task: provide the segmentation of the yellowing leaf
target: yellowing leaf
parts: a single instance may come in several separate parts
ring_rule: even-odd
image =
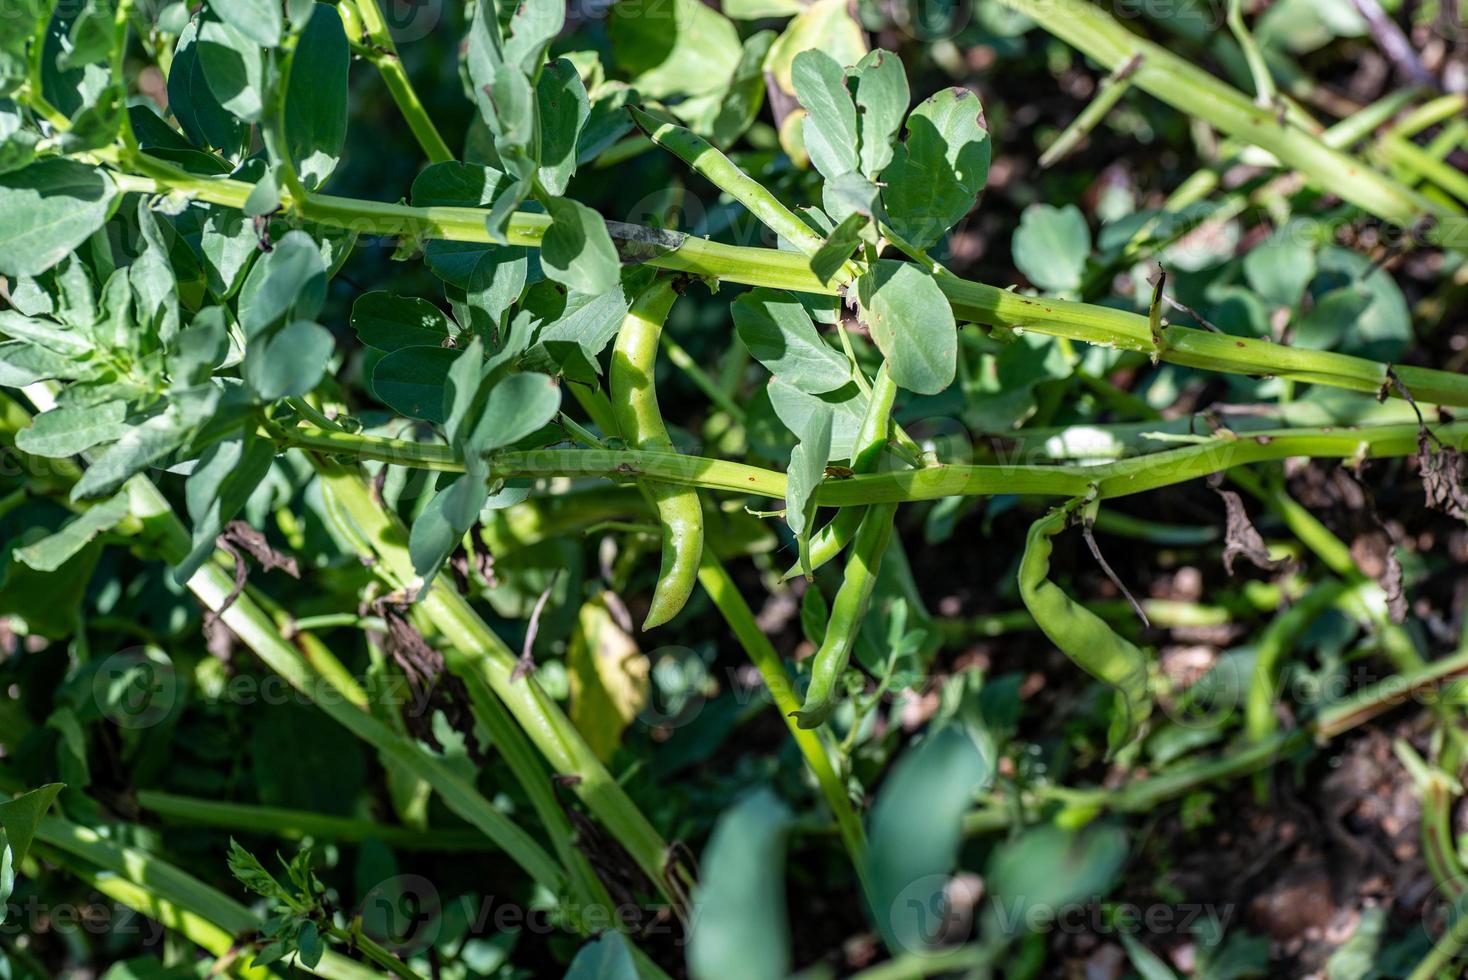
[[[647,703],[650,679],[650,661],[638,648],[635,640],[616,623],[603,597],[599,596],[586,602],[581,608],[567,655],[571,698],[571,719],[598,757],[605,761],[613,755],[626,728]]]
[[[856,64],[868,51],[864,32],[849,12],[846,0],[817,0],[811,6],[790,21],[785,30],[772,46],[764,66],[767,73],[773,75],[779,87],[792,97],[795,91],[792,77],[793,63],[796,56],[805,50],[820,49],[843,67]]]

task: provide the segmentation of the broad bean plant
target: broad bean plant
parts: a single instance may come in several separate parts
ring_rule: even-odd
[[[1097,234],[1077,207],[1031,196],[1010,243],[1021,282],[965,279],[962,243],[986,236],[987,186],[1030,148],[1012,103],[987,112],[974,83],[933,84],[931,65],[961,60],[964,34],[912,43],[863,3],[443,1],[428,24],[390,24],[380,0],[4,0],[0,21],[0,614],[13,704],[0,712],[0,897],[55,894],[69,877],[167,929],[166,965],[105,976],[769,977],[870,966],[872,977],[1039,975],[1047,916],[1118,886],[1131,837],[1127,820],[1238,777],[1272,771],[1463,671],[1411,614],[1414,584],[1453,559],[1430,550],[1377,574],[1291,492],[1285,466],[1360,469],[1383,459],[1444,520],[1467,518],[1468,374],[1423,356],[1384,255],[1339,245],[1339,227],[1392,227],[1439,271],[1442,303],[1461,305],[1468,196],[1450,158],[1464,134],[1421,147],[1415,133],[1462,123],[1463,97],[1405,89],[1326,126],[1259,54],[1240,14],[1231,16],[1249,69],[1237,87],[1085,0],[981,0],[974,29],[1002,52],[1044,51],[1103,84],[1045,159],[1059,168],[1120,104],[1191,120],[1218,152],[1162,205],[1114,213]],[[1136,567],[1167,546],[1255,580],[1262,638],[1223,710],[1162,672],[1155,648],[1175,606],[1127,591]],[[1299,634],[1334,609],[1389,673],[1280,719],[1279,683]],[[1047,768],[1021,745],[1021,676],[1054,651],[1077,705]],[[143,954],[125,939],[27,942],[5,935],[0,963],[12,977]],[[1437,755],[1413,769],[1450,806],[1464,727],[1456,707],[1433,703]],[[954,654],[982,636],[1001,644],[1036,628],[1034,666],[965,667]],[[1189,487],[1214,509],[1199,528],[1139,520],[1119,500],[1159,507]],[[1256,940],[1240,931],[1198,937],[1198,964],[1261,960]],[[936,591],[957,580],[1008,612],[984,625],[942,608]],[[486,896],[540,912],[543,929],[501,927],[463,910]],[[1203,261],[1185,248],[1200,217],[1250,235]],[[871,937],[867,956],[843,961],[814,919]],[[1130,934],[1125,953],[1144,977],[1175,974]],[[1117,574],[1097,542],[1145,542]],[[1447,963],[1463,935],[1449,929],[1423,955]],[[1449,842],[1436,873],[1458,881],[1461,849]],[[236,705],[229,692],[254,677],[261,699]]]

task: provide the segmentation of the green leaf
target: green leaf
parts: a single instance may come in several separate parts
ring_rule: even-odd
[[[24,24],[25,28],[0,31],[0,95],[10,94],[26,80],[29,67],[27,49],[32,40],[33,29],[41,13],[40,0],[17,0],[11,6],[18,24]]]
[[[548,194],[558,196],[564,194],[576,170],[578,155],[578,138],[590,115],[590,105],[585,87],[575,66],[569,59],[559,58],[547,63],[537,83],[536,96],[540,125],[539,180]]]
[[[1332,951],[1325,965],[1325,980],[1370,980],[1381,975],[1377,967],[1388,930],[1388,917],[1386,908],[1378,906],[1364,909],[1350,937]],[[1199,974],[1209,980],[1216,980],[1226,971],[1216,969],[1216,956],[1208,956]],[[1461,907],[1454,910],[1455,915],[1461,916]],[[1240,974],[1231,974],[1230,979]]]
[[[1372,298],[1363,287],[1354,284],[1338,288],[1317,297],[1311,310],[1295,323],[1290,336],[1291,346],[1313,350],[1327,350],[1340,347],[1354,329],[1372,303]]]
[[[361,342],[378,350],[387,351],[416,346],[442,346],[452,334],[452,326],[447,316],[429,301],[416,297],[407,297],[378,291],[362,294],[354,303],[351,315],[351,324]]]
[[[752,125],[765,101],[766,89],[763,65],[776,37],[775,31],[763,30],[752,35],[743,42],[740,59],[724,93],[714,93],[681,103],[675,109],[681,115],[686,107],[702,102],[708,105],[706,118],[697,122],[690,120],[690,126],[721,148],[732,146]]]
[[[911,244],[924,249],[934,243],[973,209],[986,184],[992,148],[979,98],[964,88],[946,88],[918,105],[907,119],[905,140],[894,149],[892,162],[882,171],[883,198],[891,227]]]
[[[599,938],[586,943],[577,953],[565,975],[565,980],[642,980],[626,938],[619,932],[610,929]]]
[[[833,220],[844,221],[852,214],[859,214],[868,217],[882,217],[879,188],[861,175],[853,171],[826,182],[822,189],[822,203]]]
[[[63,70],[80,68],[106,60],[111,50],[114,18],[113,0],[85,0],[69,26],[67,43],[56,59],[57,66]]]
[[[450,493],[457,484],[466,480],[466,476],[460,476],[452,486],[435,494],[412,523],[409,538],[409,552],[415,572],[425,580],[431,579],[460,542],[463,532],[454,526],[446,512],[446,506],[450,501]]]
[[[169,155],[178,160],[198,159],[195,148],[183,134],[166,120],[153,105],[134,105],[128,106],[128,118],[141,148],[146,149],[154,153]],[[210,172],[222,169],[212,160],[209,165]]]
[[[862,233],[870,223],[870,216],[854,211],[845,217],[829,235],[810,260],[811,269],[823,283],[830,284],[833,278],[840,271],[862,240]]]
[[[327,267],[317,243],[303,231],[292,231],[281,238],[254,266],[244,284],[239,299],[240,323],[248,338],[253,338],[286,319],[315,319],[324,304],[327,284]]]
[[[741,44],[737,29],[729,19],[700,0],[667,0],[645,4],[613,4],[608,28],[615,62],[644,98],[663,99],[676,95],[693,96],[723,91],[741,59]]]
[[[169,455],[187,439],[188,430],[178,413],[170,406],[169,410],[132,426],[88,467],[71,492],[72,500],[81,500],[109,495],[117,491],[126,480]]]
[[[761,287],[740,296],[730,307],[738,335],[753,356],[780,381],[811,394],[820,394],[838,389],[851,381],[851,367],[845,355],[835,350],[821,338],[804,306],[790,294]]]
[[[206,383],[215,371],[229,357],[230,345],[225,311],[218,307],[208,307],[200,312],[189,326],[176,336],[167,354],[166,365],[172,387],[176,390],[189,388]]]
[[[504,41],[504,56],[507,62],[516,67],[526,76],[532,76],[544,64],[546,51],[550,44],[561,32],[565,25],[566,5],[562,0],[523,0],[513,7],[508,33]]]
[[[855,100],[860,116],[860,172],[874,180],[883,172],[893,158],[893,145],[910,102],[910,92],[904,68],[897,55],[881,49],[867,53],[856,66],[857,82]]]
[[[121,493],[88,509],[62,526],[57,532],[17,549],[14,553],[15,558],[32,569],[41,572],[54,572],[79,553],[102,533],[114,527],[129,514],[128,494]]]
[[[307,922],[302,928],[297,938],[297,945],[300,963],[309,970],[313,969],[319,964],[324,951],[324,947],[314,922]]]
[[[232,297],[241,285],[252,261],[259,255],[259,238],[249,217],[238,210],[212,205],[206,207],[199,242],[199,250],[210,290],[220,301]]]
[[[645,268],[631,267],[619,288],[595,295],[566,290],[547,280],[532,286],[526,293],[520,309],[533,317],[531,344],[521,361],[523,369],[568,376],[590,383],[600,374],[601,366],[597,358],[617,334],[630,305],[629,297],[645,284],[648,277]]]
[[[243,205],[242,211],[245,216],[252,219],[263,219],[275,213],[281,207],[282,199],[279,177],[275,166],[266,169],[253,186]]]
[[[886,358],[892,379],[898,386],[920,394],[936,394],[947,388],[955,376],[957,360],[957,327],[950,305],[935,281],[915,265],[889,260],[879,260],[857,283],[861,317],[875,342]]]
[[[845,71],[831,56],[817,48],[799,53],[792,62],[792,79],[799,102],[808,112],[803,131],[805,147],[818,171],[829,181],[857,170],[859,149],[856,109],[846,83]]]
[[[165,344],[177,333],[180,321],[178,286],[164,234],[148,205],[147,196],[140,196],[137,215],[143,249],[129,267],[129,280],[135,298],[134,310],[148,339]]]
[[[1389,272],[1374,265],[1367,256],[1339,246],[1328,246],[1320,251],[1318,258],[1319,271],[1309,290],[1318,300],[1331,291],[1349,288],[1360,288],[1369,299],[1369,304],[1353,321],[1337,347],[1342,352],[1381,361],[1398,361],[1407,352],[1414,338],[1411,312],[1404,296]]]
[[[491,389],[481,418],[470,434],[468,444],[472,449],[485,452],[514,444],[547,425],[559,411],[561,403],[561,388],[551,376],[535,373],[517,373],[504,378]]]
[[[430,347],[403,347],[387,354],[373,369],[372,386],[375,396],[401,414],[436,423],[444,422],[444,388],[449,369],[459,355],[457,351],[436,346]]]
[[[1296,54],[1313,52],[1339,37],[1358,37],[1366,34],[1369,27],[1353,5],[1336,3],[1331,0],[1278,0],[1259,18],[1254,32],[1257,40],[1262,46],[1277,48]]]
[[[17,341],[0,342],[0,387],[21,388],[41,380],[82,378],[94,375],[95,371],[84,362],[73,356],[60,354],[27,342]]]
[[[495,138],[495,149],[505,170],[522,182],[531,180],[536,174],[533,153],[538,152],[538,146],[531,145],[536,133],[537,115],[536,94],[528,79],[511,65],[501,65],[495,71],[488,85],[478,90],[478,98],[481,114]]]
[[[821,408],[810,416],[803,431],[797,433],[800,441],[792,451],[787,471],[786,522],[797,539],[803,569],[809,573],[808,541],[815,514],[815,494],[825,477],[825,468],[830,459],[833,422],[833,411],[822,403]],[[772,384],[781,384],[777,379]]]
[[[209,0],[209,7],[219,18],[258,46],[273,47],[279,44],[282,36],[282,25],[279,0]]]
[[[828,409],[833,413],[830,459],[851,459],[854,444],[867,410],[869,399],[854,383],[823,395],[811,395],[789,385],[773,382],[765,388],[771,407],[782,424],[798,438],[810,429],[816,416]]]
[[[619,286],[620,260],[601,215],[584,205],[568,198],[551,198],[547,209],[553,221],[542,239],[541,264],[547,276],[579,292],[591,294],[605,293]]]
[[[515,182],[495,168],[453,162],[431,165],[413,182],[412,195],[413,205],[421,207],[444,206],[485,207],[504,201],[507,207],[515,207],[524,188],[515,189]],[[430,241],[425,246],[425,259],[430,269],[442,280],[463,289],[471,289],[471,281],[478,288],[491,277],[507,283],[517,276],[523,285],[527,251],[516,246],[456,242]],[[518,262],[519,268],[489,275],[490,271],[512,262]],[[501,222],[508,219],[507,213],[494,220]],[[491,233],[495,234],[495,225],[491,223]]]
[[[257,337],[247,350],[241,374],[262,402],[271,402],[281,398],[299,396],[310,392],[320,381],[334,349],[334,339],[329,331],[312,320],[295,320],[266,336]]]
[[[94,345],[83,332],[67,328],[49,319],[38,317],[27,317],[13,310],[2,310],[0,314],[0,332],[16,340],[24,341],[64,357],[84,357],[94,349]]]
[[[61,158],[48,158],[0,176],[0,247],[0,273],[9,276],[35,276],[51,268],[88,240],[108,219],[119,196],[114,183],[103,171]]]
[[[485,359],[485,339],[476,335],[450,366],[446,374],[443,398],[443,428],[450,443],[463,455],[469,455],[464,448],[474,425],[480,417],[489,389],[487,382],[491,370]]]
[[[1310,246],[1281,235],[1270,239],[1249,250],[1243,258],[1244,275],[1249,286],[1267,302],[1277,307],[1293,308],[1299,301],[1316,272],[1315,252]]]
[[[259,43],[234,26],[212,16],[205,16],[199,22],[197,41],[198,58],[209,90],[220,106],[237,118],[246,122],[260,122],[264,113],[266,82],[266,56]],[[229,7],[229,2],[215,5]]]
[[[829,622],[830,608],[817,583],[810,582],[801,598],[800,613],[800,621],[802,634],[806,640],[814,646],[819,647],[823,640]]]
[[[272,442],[247,429],[243,434],[232,436],[215,443],[205,450],[185,484],[185,503],[192,527],[190,554],[174,568],[174,580],[184,584],[214,552],[217,538],[228,523],[238,515],[251,495],[268,474],[275,455],[275,448]]]
[[[700,861],[702,877],[695,897],[688,951],[689,974],[697,980],[762,980],[789,975],[790,943],[784,884],[785,847],[792,813],[769,789],[761,789],[746,797],[721,816]]]
[[[58,407],[37,416],[29,427],[16,433],[16,446],[26,453],[51,458],[64,458],[83,452],[97,445],[118,439],[125,429],[126,405],[120,401],[110,401],[102,404],[79,407]]]
[[[0,98],[0,173],[7,173],[29,165],[35,158],[37,145],[41,140],[40,134],[28,127],[28,121],[18,105],[10,99]],[[0,59],[0,69],[3,69],[3,59]]]
[[[429,165],[414,179],[411,190],[411,200],[415,207],[453,206],[472,207],[484,207],[490,205],[512,183],[504,173],[493,167],[451,161]]]
[[[463,284],[462,297],[454,289],[446,290],[453,304],[455,317],[471,331],[484,336],[492,337],[497,335],[504,323],[505,314],[519,299],[528,275],[528,251],[521,246],[487,245],[480,250]]]
[[[788,17],[799,13],[805,8],[799,0],[723,0],[721,7],[726,16],[738,20],[753,20]]]
[[[170,109],[190,142],[196,147],[215,149],[227,157],[234,157],[241,149],[247,128],[221,104],[209,86],[199,52],[199,24],[191,21],[179,36],[169,70],[167,85]]]
[[[465,67],[479,114],[495,138],[496,149],[502,156],[508,147],[504,139],[513,125],[508,115],[514,107],[504,103],[507,96],[513,96],[514,92],[496,91],[497,84],[501,89],[517,79],[528,88],[528,82],[519,70],[506,65],[496,4],[476,4],[466,44]],[[512,169],[507,161],[502,161],[507,170]],[[525,153],[522,138],[521,157]]]
[[[1076,902],[1090,900],[1105,894],[1124,864],[1127,854],[1127,834],[1118,827],[1095,823],[1076,833],[1052,824],[1040,824],[999,845],[989,858],[984,877],[996,911],[985,930],[986,936],[1015,935]]]
[[[284,130],[287,149],[304,185],[309,191],[322,185],[338,165],[346,135],[350,50],[341,18],[334,6],[316,3],[316,15],[311,17],[300,37],[292,64],[285,110]]]
[[[962,819],[992,775],[992,764],[968,730],[954,725],[939,730],[902,755],[882,785],[870,816],[868,870],[872,894],[874,920],[890,952],[922,953],[940,936],[945,907],[945,888],[954,871],[963,834]]]
[[[1016,266],[1038,289],[1055,292],[1072,292],[1080,288],[1087,259],[1091,250],[1091,236],[1084,217],[1076,206],[1069,205],[1059,208],[1046,204],[1032,204],[1022,212],[1020,225],[1015,231],[1012,244],[1013,256]]]
[[[65,784],[51,783],[0,804],[0,827],[5,831],[14,866],[18,867],[26,856],[40,822]]]
[[[1125,931],[1117,931],[1130,961],[1142,980],[1178,980],[1177,974],[1173,971],[1158,957],[1133,936]]]
[[[0,827],[0,924],[3,924],[7,916],[9,905],[9,899],[13,892],[16,880],[15,863],[9,843],[8,836],[3,827]],[[8,970],[9,962],[0,953],[0,967]]]

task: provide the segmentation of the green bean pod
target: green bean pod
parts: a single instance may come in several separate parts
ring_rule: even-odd
[[[1077,501],[1052,511],[1031,526],[1018,574],[1021,598],[1042,632],[1075,664],[1116,691],[1117,712],[1108,735],[1109,750],[1113,753],[1131,740],[1151,712],[1147,659],[1141,650],[1111,629],[1105,621],[1076,601],[1049,579],[1052,538],[1066,527]]]
[[[649,114],[635,106],[627,106],[633,121],[655,144],[667,150],[739,202],[766,226],[806,255],[813,255],[824,243],[824,239],[765,187],[742,170],[719,149],[687,128]]]
[[[861,521],[842,583],[832,604],[830,616],[822,643],[814,658],[811,681],[802,708],[794,714],[801,729],[816,728],[827,720],[835,706],[835,688],[847,666],[875,587],[882,559],[892,535],[897,511],[897,504],[876,504],[868,508]]]
[[[851,470],[855,474],[875,473],[887,445],[891,412],[898,387],[890,380],[885,362],[873,382],[868,409],[854,444]],[[868,509],[859,507],[846,507],[838,510],[835,517],[811,536],[808,547],[809,567],[812,572],[840,554],[857,534]],[[783,576],[782,580],[789,580],[805,572],[798,560]]]
[[[654,377],[661,332],[676,296],[670,280],[663,280],[646,289],[632,305],[618,334],[611,363],[610,386],[613,411],[624,440],[639,450],[671,452],[674,448],[658,406]],[[662,530],[662,556],[659,577],[643,628],[647,630],[666,623],[681,611],[695,588],[704,545],[703,515],[697,492],[692,488],[646,480],[638,482],[657,513]]]

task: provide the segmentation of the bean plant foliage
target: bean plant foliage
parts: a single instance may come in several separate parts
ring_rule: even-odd
[[[1370,104],[1328,98],[1300,65],[1378,35],[1370,10],[1426,30],[1452,21],[1417,4],[1229,4],[1227,36],[1178,13],[1129,24],[1085,0],[978,0],[936,31],[905,6],[814,0],[383,3],[373,0],[3,0],[0,22],[0,624],[0,899],[21,928],[0,933],[2,976],[681,977],[1077,975],[1090,949],[1086,975],[1231,978],[1308,971],[1270,924],[1220,913],[1152,934],[1117,918],[1118,901],[1211,902],[1171,875],[1245,807],[1284,809],[1342,741],[1375,733],[1423,811],[1423,888],[1402,888],[1317,954],[1331,977],[1446,976],[1465,934],[1450,924],[1463,873],[1449,815],[1460,788],[1463,716],[1450,699],[1398,706],[1462,673],[1468,376],[1463,373],[1464,99],[1419,76]],[[78,901],[104,911],[102,929],[66,932],[58,913]],[[1135,156],[1092,181],[1086,140]],[[1052,71],[1094,102],[1055,114]]]

